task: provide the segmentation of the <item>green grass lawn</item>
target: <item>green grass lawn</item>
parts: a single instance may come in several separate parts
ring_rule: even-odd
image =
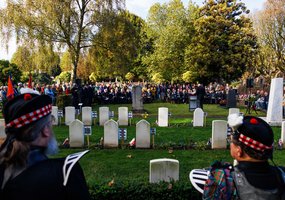
[[[157,133],[154,139],[155,144],[155,148],[146,150],[138,149],[131,149],[124,146],[117,149],[103,149],[99,147],[100,138],[103,137],[103,127],[96,125],[92,127],[92,134],[90,137],[90,152],[80,160],[82,166],[88,183],[90,186],[94,184],[106,184],[112,180],[116,182],[148,182],[149,178],[149,163],[151,159],[166,158],[176,159],[179,161],[180,173],[180,181],[185,183],[189,181],[189,172],[195,168],[201,168],[209,166],[215,160],[222,160],[231,162],[232,160],[229,154],[229,150],[208,150],[206,144],[212,133],[211,125],[213,120],[218,119],[226,120],[228,114],[228,110],[217,105],[204,105],[204,111],[208,113],[206,127],[193,127],[191,123],[193,118],[193,112],[189,112],[188,104],[151,103],[153,104],[144,104],[145,111],[149,114],[146,120],[149,121],[152,127],[156,128]],[[157,127],[156,123],[158,112],[158,107],[168,107],[172,115],[169,119],[169,127]],[[62,143],[68,136],[69,128],[64,125],[54,127],[54,132],[59,143]],[[126,126],[128,135],[126,143],[135,137],[135,124],[143,118],[140,114],[136,114],[132,120],[132,126]],[[285,161],[284,150],[276,150],[274,154],[275,162],[279,165],[285,166]],[[84,149],[69,149],[61,148],[57,157],[62,157],[75,152],[83,150]],[[127,106],[131,111],[131,105],[108,105],[111,111],[115,111],[114,120],[117,120],[118,107],[123,106]],[[273,127],[276,142],[280,137],[281,127]],[[267,114],[263,112],[258,112],[258,116],[264,117]],[[191,145],[196,144],[195,148],[179,148]],[[99,110],[99,106],[95,105],[92,110]],[[245,112],[245,108],[241,106],[241,112]],[[170,153],[169,149],[174,149]]]
[[[83,167],[87,180],[90,185],[97,184],[105,184],[112,180],[122,182],[148,182],[149,176],[149,162],[151,159],[166,158],[171,158],[179,160],[180,168],[180,181],[185,182],[189,182],[189,172],[195,168],[201,168],[209,166],[215,160],[222,160],[231,162],[232,160],[229,154],[229,150],[210,150],[205,149],[206,144],[212,133],[211,125],[213,120],[218,119],[226,120],[228,114],[228,110],[217,105],[204,105],[204,111],[208,113],[206,127],[193,127],[191,123],[193,116],[193,112],[189,112],[188,104],[151,103],[153,104],[144,104],[145,111],[149,114],[146,120],[150,122],[151,126],[156,128],[157,133],[155,137],[155,148],[146,150],[138,149],[121,148],[117,149],[103,149],[98,147],[100,139],[103,135],[103,127],[96,125],[92,127],[92,134],[90,137],[90,153],[80,160]],[[157,127],[156,123],[159,107],[168,107],[172,115],[169,119],[169,127]],[[128,135],[126,143],[135,137],[135,124],[143,118],[140,114],[136,114],[132,120],[132,125],[123,127],[127,129]],[[54,127],[54,131],[59,142],[62,142],[68,135],[68,127],[63,126]],[[284,151],[276,150],[274,154],[275,160],[279,165],[285,165]],[[127,106],[131,111],[131,105],[108,105],[111,111],[115,112],[114,120],[117,120],[118,107],[123,106]],[[59,156],[64,156],[70,153],[80,151],[80,149],[61,149]],[[273,127],[275,134],[275,141],[279,140],[281,131],[280,127]],[[190,149],[179,149],[178,146],[186,146],[190,144],[196,144],[198,148]],[[263,117],[267,114],[263,112],[258,112],[258,115]],[[93,109],[98,111],[100,106],[96,105]],[[241,112],[245,112],[245,108],[241,106]],[[174,148],[173,152],[168,151]]]

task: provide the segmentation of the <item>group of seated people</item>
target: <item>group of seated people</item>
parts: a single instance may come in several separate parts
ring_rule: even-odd
[[[111,88],[109,92],[108,89],[105,88],[102,93],[99,89],[95,94],[94,97],[95,102],[99,104],[127,104],[132,102],[132,98],[130,90],[129,89],[121,88],[123,89],[114,88],[116,89]]]

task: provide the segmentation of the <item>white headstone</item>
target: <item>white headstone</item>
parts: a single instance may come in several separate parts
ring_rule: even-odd
[[[173,180],[175,181],[179,180],[179,161],[174,159],[170,159],[165,158],[161,159],[158,159],[150,160],[150,175],[149,179],[150,183],[159,183],[157,182],[164,181],[169,182]]]
[[[281,135],[281,139],[283,144],[283,148],[285,148],[285,121],[282,122]]]
[[[150,123],[145,120],[140,120],[136,125],[136,148],[150,148]]]
[[[70,125],[75,119],[75,107],[67,106],[69,107],[65,107],[65,123],[66,125]]]
[[[271,125],[274,126],[281,126],[282,121],[283,117],[283,109],[282,105],[283,99],[283,78],[275,78],[271,80],[270,92],[269,96],[269,100],[268,104],[266,121]]]
[[[119,107],[118,110],[118,124],[123,126],[127,126],[128,124],[128,107]]]
[[[213,120],[212,123],[212,149],[226,149],[227,147],[227,140],[226,142],[227,134],[227,121],[223,120]]]
[[[200,108],[196,108],[194,112],[193,119],[193,126],[196,127],[203,127],[204,123],[204,113],[202,109]]]
[[[166,107],[160,107],[158,111],[158,126],[161,127],[167,127],[168,125],[168,108]]]
[[[84,125],[91,126],[92,124],[92,107],[82,107],[82,121]]]
[[[114,148],[118,147],[118,123],[112,119],[105,122],[104,127],[104,147],[107,148]]]
[[[5,120],[4,119],[0,119],[0,138],[4,139],[5,137],[6,139],[5,128]]]
[[[99,124],[100,126],[104,126],[104,123],[109,120],[109,107],[100,107],[99,110]]]
[[[69,128],[69,139],[70,147],[83,147],[84,145],[84,124],[79,120],[77,119],[70,123]]]
[[[52,121],[53,125],[58,125],[58,121],[59,123],[58,118],[58,107],[56,106],[52,106],[52,113],[50,113],[54,116],[54,120],[53,123]]]
[[[238,108],[229,108],[229,115],[232,114],[239,114],[240,113],[240,109]]]

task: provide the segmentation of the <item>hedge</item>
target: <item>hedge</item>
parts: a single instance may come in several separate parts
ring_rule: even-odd
[[[113,183],[111,182],[105,185],[94,185],[90,188],[90,192],[92,199],[109,200],[146,200],[144,199],[151,200],[166,200],[175,199],[179,200],[192,199],[202,199],[202,195],[191,185],[190,180],[187,184],[179,182],[172,182],[170,183],[162,182],[158,184],[144,183]]]

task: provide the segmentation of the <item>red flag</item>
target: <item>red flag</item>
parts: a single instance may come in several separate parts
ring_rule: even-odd
[[[32,90],[32,75],[30,73],[28,84],[28,88],[31,88]]]
[[[8,88],[7,95],[6,96],[8,100],[15,98],[14,97],[14,90],[11,78],[9,75],[8,80]]]

